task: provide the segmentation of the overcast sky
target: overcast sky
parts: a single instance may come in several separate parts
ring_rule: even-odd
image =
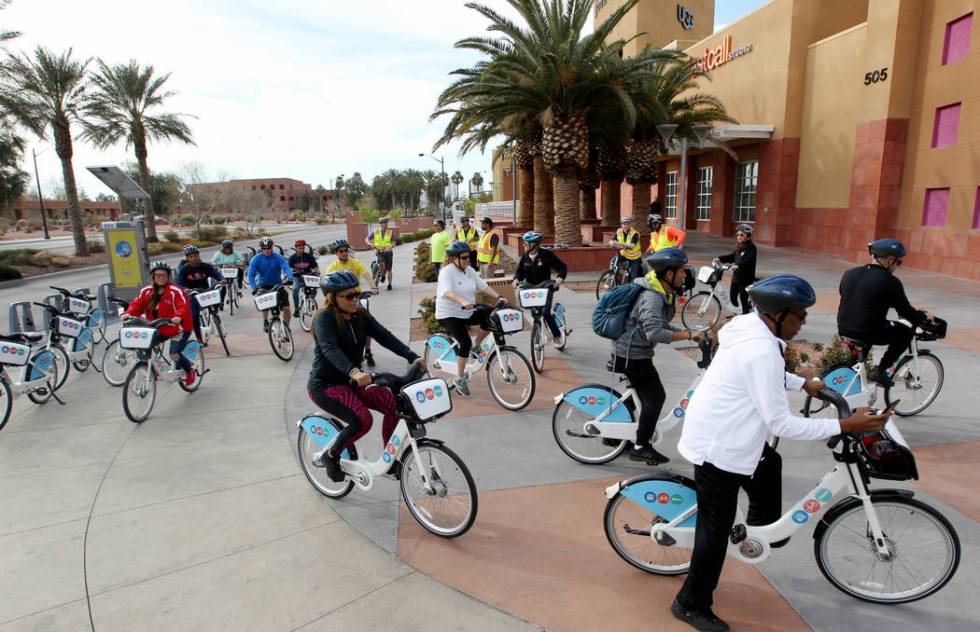
[[[183,162],[200,161],[213,173],[221,170],[237,178],[290,177],[329,187],[335,176],[360,171],[367,180],[387,168],[439,169],[438,163],[417,155],[430,150],[443,125],[427,121],[452,69],[471,65],[476,58],[451,46],[460,38],[483,33],[487,22],[459,0],[280,0],[271,3],[252,0],[171,0],[165,4],[128,0],[15,0],[0,15],[1,27],[24,33],[7,48],[16,52],[42,44],[56,50],[72,47],[79,58],[100,57],[112,64],[134,58],[172,76],[167,86],[178,93],[167,103],[167,110],[194,114],[191,122],[197,146],[157,144],[148,149],[151,170],[176,171]],[[104,153],[77,142],[74,161],[78,185],[93,196],[104,189],[83,167],[96,164],[121,164],[133,157],[122,145]],[[473,152],[460,159],[455,146],[443,151],[447,173],[460,169],[467,177],[480,170],[490,182],[490,158]],[[34,143],[39,153],[42,186],[59,181],[60,167],[50,143]],[[716,23],[728,23],[764,2],[760,0],[721,0]],[[486,0],[486,4],[505,9],[503,0]]]

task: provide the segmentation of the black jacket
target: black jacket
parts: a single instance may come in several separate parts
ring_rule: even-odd
[[[888,310],[893,307],[900,317],[916,325],[925,320],[926,314],[912,307],[907,298],[900,280],[881,266],[869,264],[848,270],[842,277],[839,288],[841,299],[837,317],[838,329],[840,334],[861,340],[870,334],[879,332],[886,326]]]
[[[757,250],[756,245],[750,240],[746,242],[746,247],[741,251],[736,250],[730,254],[721,256],[717,259],[723,263],[734,264],[739,267],[733,272],[732,279],[734,283],[744,286],[752,284],[755,280],[756,272]]]
[[[538,247],[538,256],[533,259],[526,252],[519,261],[515,273],[515,277],[518,281],[536,285],[550,280],[552,271],[556,271],[559,278],[565,279],[567,275],[567,267],[553,251]]]
[[[369,336],[387,349],[411,362],[417,359],[417,355],[367,312],[359,312],[349,321],[342,321],[343,327],[338,330],[338,323],[333,311],[325,309],[319,312],[314,320],[313,330],[315,344],[313,364],[307,386],[312,390],[325,388],[329,386],[349,383],[351,370],[361,366],[366,338]]]
[[[197,266],[191,266],[188,262],[179,268],[175,282],[179,285],[188,289],[203,290],[209,290],[208,278],[212,279],[220,283],[223,278],[221,274],[216,267],[209,263],[203,261]]]

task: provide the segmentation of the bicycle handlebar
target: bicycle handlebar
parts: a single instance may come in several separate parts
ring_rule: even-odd
[[[126,327],[134,327],[132,326],[141,327],[148,327],[156,329],[164,326],[173,324],[169,318],[159,318],[152,321],[146,321],[145,319],[137,317],[133,317],[126,320],[123,326]]]
[[[399,376],[391,373],[372,373],[372,384],[376,386],[382,386],[387,387],[396,392],[401,390],[404,386],[420,379],[425,374],[425,370],[420,364],[412,363],[405,374]]]

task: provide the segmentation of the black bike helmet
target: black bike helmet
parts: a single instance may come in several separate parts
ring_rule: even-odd
[[[807,281],[795,275],[782,274],[765,278],[755,283],[747,288],[750,299],[760,314],[775,314],[792,309],[805,309],[816,303],[816,296],[813,288]]]
[[[678,248],[664,248],[653,253],[645,259],[647,263],[656,273],[661,273],[671,269],[676,269],[683,268],[688,262],[688,258],[685,252]]]
[[[166,271],[171,277],[173,272],[171,266],[166,262],[162,260],[157,260],[151,264],[150,271],[151,277],[157,270],[162,270]]]
[[[263,249],[272,248],[274,244],[273,239],[267,237],[260,240],[258,245],[260,250]]]
[[[350,243],[345,239],[340,238],[336,240],[330,244],[330,251],[334,253],[339,249],[350,249]]]
[[[664,223],[664,219],[662,215],[658,214],[651,214],[648,218],[648,224],[651,228],[657,225],[661,225]]]
[[[893,256],[899,258],[904,258],[906,255],[906,250],[902,242],[895,239],[887,239],[882,239],[876,240],[868,244],[869,253],[875,258],[881,258],[889,256]]]
[[[753,231],[753,226],[746,224],[741,224],[736,227],[736,233],[744,233],[747,237],[751,238]]]
[[[455,257],[470,251],[469,245],[465,242],[457,240],[451,243],[446,249],[446,255],[451,257]]]
[[[224,240],[221,244],[221,248],[223,249],[228,248],[233,248],[233,242],[230,240]]]
[[[327,294],[331,294],[355,287],[359,285],[357,277],[352,272],[345,270],[341,270],[332,273],[323,278],[320,283],[321,289]]]
[[[183,251],[184,255],[199,254],[200,250],[196,245],[188,244],[183,247]]]

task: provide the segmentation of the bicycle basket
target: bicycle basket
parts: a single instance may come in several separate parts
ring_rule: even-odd
[[[399,392],[410,405],[415,417],[420,421],[427,421],[443,416],[452,410],[452,402],[447,383],[442,378],[432,378],[408,384]]]
[[[81,333],[84,327],[84,322],[63,316],[57,316],[53,321],[55,331],[58,335],[76,339]]]
[[[255,304],[258,310],[263,311],[271,308],[277,306],[277,292],[270,292],[268,293],[262,294],[255,297]]]
[[[523,318],[523,314],[520,310],[512,309],[498,309],[491,314],[491,325],[497,328],[503,333],[512,333],[521,331],[524,325]]]
[[[528,289],[520,290],[518,294],[520,305],[525,308],[540,307],[545,305],[547,301],[549,290],[545,288],[539,288],[537,289]]]
[[[225,279],[236,279],[238,275],[238,268],[222,268],[221,271],[222,277]]]
[[[147,349],[151,347],[154,341],[155,329],[147,327],[124,327],[120,329],[119,335],[120,347],[128,349]]]
[[[25,365],[30,357],[31,348],[27,345],[18,344],[4,341],[0,346],[0,364],[15,366],[20,366]]]
[[[195,297],[200,307],[204,308],[220,304],[221,302],[221,289],[216,289],[210,291],[197,293]]]
[[[67,302],[68,311],[78,315],[83,316],[87,314],[91,308],[91,303],[86,300],[73,297],[68,297]]]
[[[702,283],[709,284],[712,282],[712,278],[715,274],[715,268],[711,266],[700,266],[697,276],[697,280]]]
[[[302,275],[301,274],[304,286],[308,287],[315,288],[319,287],[320,277],[315,275]]]
[[[919,325],[923,332],[917,334],[917,339],[921,341],[931,341],[945,339],[947,332],[947,321],[933,316],[932,322],[927,321]]]
[[[908,448],[892,438],[887,432],[865,434],[860,443],[862,456],[868,475],[874,478],[903,481],[913,479],[918,481],[918,473],[914,457]]]

